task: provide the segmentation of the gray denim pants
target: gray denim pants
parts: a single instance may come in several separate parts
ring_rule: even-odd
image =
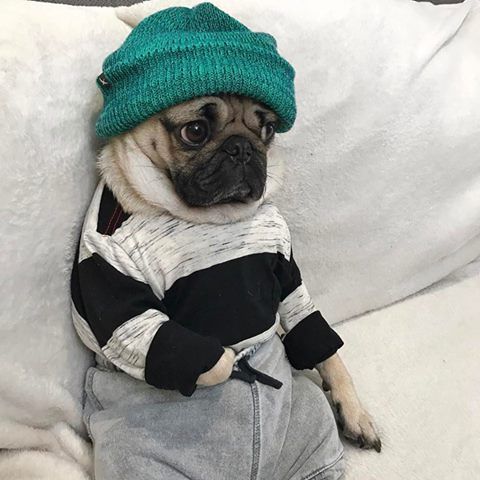
[[[344,468],[343,453],[332,411],[321,389],[305,376],[293,370],[288,361],[281,341],[276,334],[272,339],[260,346],[248,360],[254,368],[283,382],[283,386],[278,390],[258,382],[249,383],[239,379],[231,379],[223,384],[212,387],[198,388],[192,396],[187,398],[177,392],[156,389],[121,372],[92,367],[87,374],[84,418],[94,446],[95,480],[335,480],[342,476]]]

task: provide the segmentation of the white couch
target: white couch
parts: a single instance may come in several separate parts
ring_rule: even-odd
[[[355,378],[359,392],[378,423],[385,445],[380,455],[347,447],[348,479],[389,479],[454,480],[480,478],[480,347],[480,261],[480,9],[478,0],[443,7],[398,0],[343,0],[290,2],[286,0],[217,0],[218,4],[254,29],[271,31],[277,38],[281,52],[296,66],[299,117],[295,129],[278,140],[275,154],[286,161],[285,190],[277,200],[292,228],[298,261],[317,304],[345,339],[344,357]],[[94,158],[99,145],[92,128],[102,102],[94,83],[104,57],[121,43],[133,24],[156,9],[178,4],[193,5],[197,1],[157,0],[125,9],[73,7],[16,0],[4,0],[1,5],[0,54],[0,150],[1,293],[0,307],[0,480],[35,479],[87,480],[91,472],[91,454],[81,419],[82,380],[92,358],[76,338],[69,319],[69,272],[83,214],[96,181]]]

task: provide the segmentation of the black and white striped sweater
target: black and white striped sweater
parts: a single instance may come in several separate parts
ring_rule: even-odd
[[[83,342],[99,356],[129,374],[159,388],[176,389],[186,395],[193,394],[198,376],[212,367],[223,353],[223,346],[230,346],[237,352],[259,342],[266,341],[274,335],[280,323],[286,333],[284,344],[290,362],[297,369],[310,368],[334,354],[343,343],[314,306],[304,285],[292,255],[289,229],[278,211],[271,203],[263,203],[252,217],[230,224],[193,224],[166,213],[150,216],[126,214],[102,181],[98,187],[86,216],[72,275],[71,287],[74,325]]]

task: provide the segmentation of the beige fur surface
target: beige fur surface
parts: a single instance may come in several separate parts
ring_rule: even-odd
[[[252,215],[263,201],[272,196],[281,185],[283,176],[283,165],[282,150],[273,144],[268,155],[266,189],[261,199],[247,203],[225,204],[213,205],[207,208],[191,206],[184,202],[176,192],[169,174],[170,169],[175,167],[188,168],[188,159],[182,162],[182,151],[159,121],[158,116],[154,116],[133,129],[110,140],[100,153],[98,163],[101,174],[126,211],[131,212],[156,214],[160,211],[167,211],[176,216],[195,223],[225,223],[234,222]],[[242,132],[241,125],[236,127],[230,123],[240,121],[237,114],[244,112],[230,108],[231,119],[225,101],[213,97],[204,97],[196,101],[192,101],[169,110],[173,116],[183,116],[183,122],[187,123],[197,107],[197,103],[215,102],[226,111],[220,112],[219,121],[226,124],[235,132]]]

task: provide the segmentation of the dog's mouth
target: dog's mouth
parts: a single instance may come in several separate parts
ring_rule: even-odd
[[[247,162],[239,162],[224,154],[220,153],[213,156],[209,161],[195,169],[190,173],[180,172],[172,174],[172,181],[179,196],[189,205],[205,207],[219,204],[238,203],[247,203],[259,200],[264,193],[266,182],[266,159],[258,155],[251,156]]]
[[[230,194],[226,194],[223,198],[218,198],[217,204],[238,203],[247,203],[250,201],[254,201],[259,199],[261,195],[258,197],[254,194],[251,187],[247,184],[243,185],[240,185],[238,189]]]

